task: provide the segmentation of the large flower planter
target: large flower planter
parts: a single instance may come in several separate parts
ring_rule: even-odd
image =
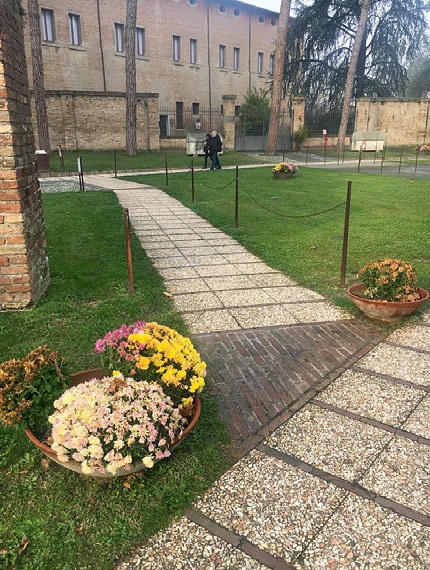
[[[31,430],[27,429],[25,433],[32,443],[49,458],[60,465],[70,470],[83,474],[80,463],[76,461],[72,460],[65,462],[59,461],[56,453],[46,444],[39,440]],[[197,394],[194,398],[193,407],[191,415],[183,414],[189,417],[189,422],[179,438],[170,446],[169,450],[172,451],[184,440],[195,426],[199,418],[201,411],[201,403]],[[100,368],[81,371],[72,375],[71,380],[71,385],[75,386],[79,384],[95,378],[101,378],[105,375],[105,371]],[[115,477],[128,475],[142,470],[147,468],[139,461],[132,464],[130,469],[126,470],[122,468],[117,470],[115,475],[108,472],[103,473],[95,472],[85,476],[109,479]]]
[[[358,296],[364,289],[363,285],[360,283],[351,286],[347,289],[347,293],[356,306],[367,316],[372,319],[392,323],[396,322],[403,317],[412,313],[424,304],[429,299],[429,292],[421,288],[417,288],[422,298],[411,302],[394,302],[379,300],[366,299]]]
[[[273,175],[275,179],[288,179],[293,177],[294,173],[292,172],[285,172],[279,171],[281,172],[274,172]]]

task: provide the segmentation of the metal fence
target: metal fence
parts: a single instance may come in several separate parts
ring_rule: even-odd
[[[241,111],[236,118],[236,134],[239,136],[267,136],[269,128],[270,116],[271,115],[263,116],[254,115],[248,116]],[[280,133],[283,135],[289,134],[290,130],[290,114],[284,111],[280,115]]]
[[[222,112],[196,106],[189,108],[183,108],[177,105],[177,108],[165,107],[159,109],[159,116],[160,138],[178,138],[185,137],[187,133],[206,133],[215,130],[221,133],[223,122]]]
[[[340,111],[333,111],[335,112],[319,113],[306,113],[305,118],[305,125],[311,136],[321,136],[324,130],[326,130],[328,136],[337,136],[340,124],[342,112]],[[354,131],[355,121],[355,109],[350,111],[347,126],[347,135],[351,135]]]

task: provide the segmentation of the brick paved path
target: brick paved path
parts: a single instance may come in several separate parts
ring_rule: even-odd
[[[220,414],[228,427],[237,451],[242,454],[258,443],[271,431],[291,416],[293,412],[344,371],[382,339],[373,328],[346,321],[342,322],[286,326],[199,335],[195,336],[197,345],[208,365],[209,385],[218,402]]]

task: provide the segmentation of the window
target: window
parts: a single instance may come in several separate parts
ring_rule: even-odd
[[[270,55],[269,64],[269,73],[273,75],[274,71],[275,61],[275,53],[271,53]]]
[[[196,64],[197,62],[197,40],[195,39],[190,39],[190,63],[192,64]]]
[[[116,51],[121,53],[124,52],[124,24],[115,23],[115,41]]]
[[[238,71],[240,62],[240,48],[234,47],[233,52],[233,67],[234,71]]]
[[[271,26],[274,27],[277,25],[277,21],[274,17],[272,20],[271,18]]]
[[[239,17],[240,15],[240,10],[237,8],[236,7],[233,11],[234,16]]]
[[[176,128],[179,129],[183,129],[184,127],[183,114],[183,102],[176,102]]]
[[[146,53],[146,44],[145,29],[143,28],[137,27],[136,30],[136,51],[138,56],[144,56]]]
[[[240,116],[241,107],[236,105],[235,108],[235,116],[238,117]]]
[[[262,52],[258,52],[257,65],[257,72],[259,75],[263,74],[263,65],[264,55]]]
[[[173,60],[176,62],[180,61],[181,54],[180,45],[180,36],[174,35],[173,36]]]
[[[53,42],[55,40],[54,29],[54,14],[53,10],[45,9],[41,9],[41,16],[42,36],[43,41]]]
[[[266,21],[265,20],[264,16],[260,15],[258,18],[258,22],[261,24],[262,24]]]
[[[195,5],[197,4],[197,0],[189,0],[190,5]]]
[[[69,14],[69,25],[70,45],[77,46],[81,45],[81,35],[80,16],[75,14]]]
[[[226,11],[226,6],[224,4],[220,4],[219,6],[219,10],[221,13],[225,13]]]
[[[199,103],[192,103],[192,114],[195,115],[199,115]]]
[[[221,44],[219,46],[219,68],[221,68],[221,69],[225,67],[226,53],[226,46]]]

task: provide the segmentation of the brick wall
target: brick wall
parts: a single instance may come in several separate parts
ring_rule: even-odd
[[[61,92],[47,91],[47,107],[50,130],[51,145],[53,149],[59,144],[66,150],[86,150],[125,149],[125,95],[121,93],[91,92]],[[137,144],[139,150],[159,150],[159,127],[158,94],[137,93]],[[32,100],[33,112],[33,128],[36,129],[34,106],[34,100]]]
[[[385,134],[386,145],[393,146],[420,144],[430,140],[430,99],[399,98],[363,98],[357,100],[355,131],[379,131]]]
[[[22,19],[19,12],[19,3],[15,0],[0,0],[0,21],[1,25],[0,44],[0,238],[0,309],[18,309],[27,307],[35,303],[45,291],[49,282],[49,273],[40,192],[34,160],[34,141],[30,115],[30,103],[22,26]]]

